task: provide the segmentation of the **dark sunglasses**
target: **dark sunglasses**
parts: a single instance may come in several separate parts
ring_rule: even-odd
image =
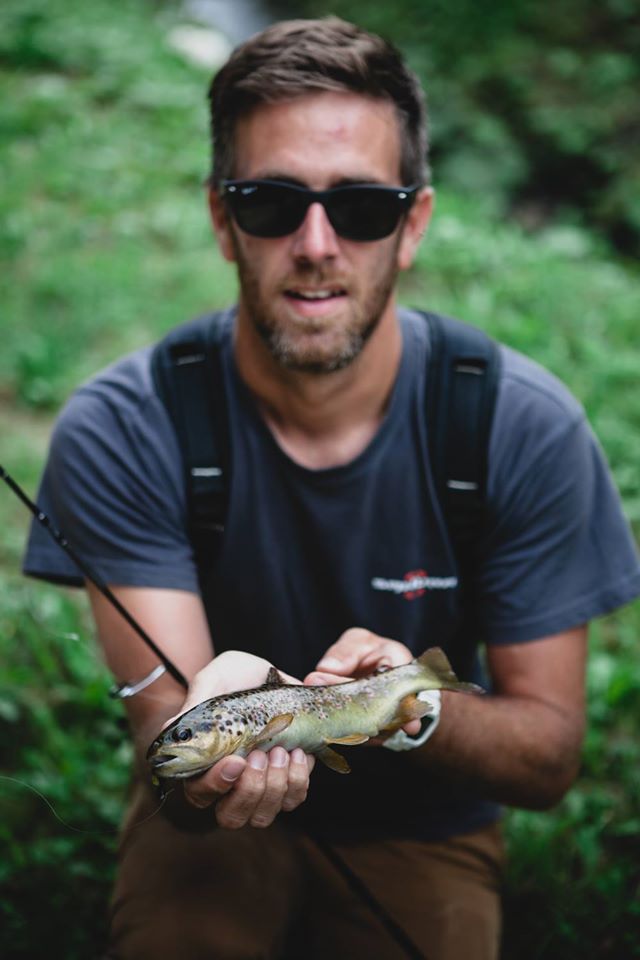
[[[271,238],[283,237],[296,231],[303,222],[310,204],[317,203],[322,205],[335,232],[344,239],[361,242],[369,242],[379,240],[391,234],[396,228],[401,218],[412,206],[419,186],[403,188],[369,184],[339,186],[325,191],[314,191],[302,186],[269,180],[222,181],[223,196],[229,210],[241,229],[247,233],[258,237]]]

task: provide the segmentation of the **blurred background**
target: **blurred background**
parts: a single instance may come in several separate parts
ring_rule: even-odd
[[[54,415],[75,385],[120,354],[141,346],[193,314],[233,302],[236,281],[211,240],[201,184],[210,166],[205,95],[210,76],[234,44],[273,19],[336,13],[386,35],[402,48],[424,81],[429,101],[437,213],[415,268],[404,279],[403,301],[460,316],[537,359],[563,378],[584,404],[609,460],[636,534],[640,534],[640,281],[640,11],[637,0],[567,0],[555,5],[522,0],[349,0],[255,3],[248,0],[117,0],[2,0],[0,7],[0,463],[34,495]],[[0,955],[18,960],[44,955],[79,960],[99,954],[130,756],[121,707],[107,698],[110,680],[97,655],[84,596],[22,579],[19,564],[29,517],[4,485],[0,501]],[[513,812],[506,818],[511,864],[506,883],[505,960],[640,957],[640,678],[638,670],[639,603],[593,625],[589,671],[589,726],[580,781],[552,814]]]

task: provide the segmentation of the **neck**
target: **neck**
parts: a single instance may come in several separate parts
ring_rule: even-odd
[[[328,374],[313,374],[284,368],[273,358],[241,307],[237,319],[235,346],[236,363],[241,377],[256,399],[260,413],[279,445],[292,460],[313,470],[343,465],[358,456],[373,438],[385,414],[401,358],[402,340],[395,304],[392,300],[359,355],[345,368]]]

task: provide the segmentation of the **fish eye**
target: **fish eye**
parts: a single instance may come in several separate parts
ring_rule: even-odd
[[[193,735],[191,729],[187,728],[179,728],[173,731],[172,738],[175,742],[186,742],[190,740]]]

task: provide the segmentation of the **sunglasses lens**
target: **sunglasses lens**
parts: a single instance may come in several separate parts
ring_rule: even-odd
[[[307,208],[307,204],[303,193],[291,189],[285,185],[255,183],[235,187],[233,191],[227,191],[226,198],[233,215],[241,229],[250,234],[258,237],[273,238],[285,236],[295,231],[303,221]]]
[[[379,240],[389,235],[395,230],[406,207],[396,192],[377,187],[354,187],[337,190],[330,199],[327,205],[327,210],[331,223],[338,234],[346,239],[363,242]]]
[[[296,231],[302,223],[311,202],[319,198],[335,231],[342,238],[360,242],[376,241],[390,235],[396,228],[401,217],[411,204],[411,194],[395,189],[376,186],[339,187],[318,196],[302,188],[289,185],[256,181],[230,183],[225,194],[226,202],[240,228],[251,235],[267,238],[283,237]]]

